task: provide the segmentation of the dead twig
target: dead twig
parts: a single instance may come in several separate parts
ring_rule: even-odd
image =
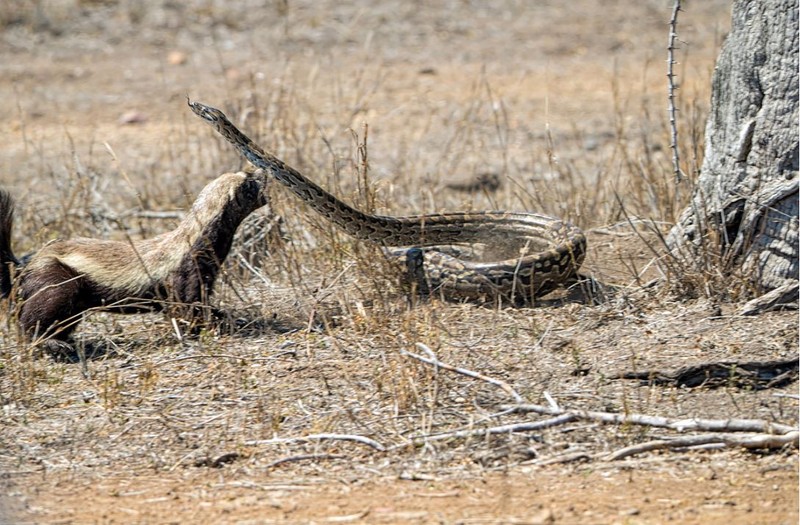
[[[431,357],[427,358],[417,354],[401,349],[401,354],[412,358],[435,367],[455,372],[462,375],[487,382],[500,388],[514,399],[518,403],[523,403],[524,399],[507,383],[501,380],[495,379],[473,371],[444,363],[438,360],[432,350],[426,344],[417,342],[417,347],[428,353]]]
[[[420,445],[434,441],[465,438],[499,434],[509,434],[517,432],[526,432],[540,430],[555,426],[566,424],[577,419],[574,414],[566,414],[540,421],[532,422],[527,422],[477,429],[471,429],[419,436],[412,437],[410,445]],[[408,445],[402,444],[391,447],[389,450],[395,450]]]
[[[773,393],[772,395],[773,397],[786,398],[798,400],[800,400],[800,395],[792,394],[777,393]]]
[[[576,419],[581,419],[621,425],[630,424],[671,429],[683,432],[695,430],[718,432],[753,432],[785,435],[796,431],[796,428],[778,423],[751,419],[701,419],[697,418],[683,419],[674,419],[656,416],[637,414],[622,414],[592,411],[554,409],[550,407],[538,405],[517,405],[500,407],[519,412],[532,412],[547,415],[572,415]]]
[[[302,455],[297,455],[285,457],[271,462],[264,466],[265,469],[269,469],[285,463],[312,460],[316,461],[319,460],[328,460],[345,458],[346,456],[338,454],[304,454]]]
[[[578,451],[558,455],[536,460],[522,462],[525,464],[531,464],[540,466],[544,466],[556,464],[564,464],[578,462],[591,461],[594,456],[585,451]]]
[[[788,446],[797,447],[800,439],[800,432],[794,431],[782,435],[766,434],[733,434],[721,433],[705,434],[661,440],[657,440],[625,447],[610,454],[605,459],[610,461],[622,459],[637,454],[667,448],[671,449],[716,444],[726,447],[741,447],[755,449],[773,449]]]
[[[680,0],[675,1],[669,25],[670,31],[669,30],[667,68],[668,90],[668,111],[671,135],[671,140],[670,145],[672,152],[672,159],[675,178],[676,183],[680,183],[683,179],[682,173],[680,167],[676,114],[675,93],[677,89],[673,67],[675,63],[674,57],[675,45],[677,34],[677,22],[678,14],[681,9],[681,4]]]
[[[356,522],[361,520],[369,514],[370,510],[368,509],[363,511],[356,513],[348,515],[336,516],[331,516],[319,519],[319,521],[326,523],[341,523]]]
[[[268,445],[305,442],[317,440],[335,440],[352,441],[360,443],[382,452],[387,449],[381,443],[366,437],[358,435],[342,434],[329,434],[323,433],[321,434],[313,434],[299,437],[281,438],[276,438],[264,440],[256,440],[246,441],[244,444],[248,446]]]

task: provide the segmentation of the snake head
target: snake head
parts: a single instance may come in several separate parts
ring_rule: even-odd
[[[208,106],[198,102],[193,102],[187,98],[187,103],[194,113],[211,124],[215,124],[219,122],[224,122],[226,119],[225,115],[218,109]]]

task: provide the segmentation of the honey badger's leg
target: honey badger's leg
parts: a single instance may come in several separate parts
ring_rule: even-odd
[[[67,342],[80,319],[79,314],[87,308],[81,299],[84,278],[55,259],[50,259],[44,262],[40,261],[36,268],[28,268],[19,279],[19,295],[20,303],[18,307],[20,325],[26,337],[36,340],[45,336],[48,340],[42,344],[47,349],[53,351],[63,351],[71,347]]]
[[[49,338],[43,345],[48,350],[62,350],[69,347],[67,340],[74,329],[76,323],[69,320],[79,311],[77,308],[82,279],[71,270],[52,259],[22,274],[18,282],[17,311],[24,336],[29,339]],[[0,190],[0,297],[10,297],[12,290],[12,266],[18,267],[22,265],[14,255],[11,245],[11,233],[13,228],[14,202],[8,191]]]
[[[8,297],[12,290],[11,266],[18,266],[19,262],[15,256],[11,247],[11,235],[13,227],[14,209],[14,202],[11,196],[6,191],[0,190],[0,297]]]
[[[168,315],[182,318],[196,328],[205,323],[217,324],[228,319],[228,315],[216,308],[210,305],[209,299],[213,293],[214,286],[221,267],[230,250],[234,233],[239,220],[225,226],[208,229],[205,234],[197,239],[179,264],[171,279],[172,295],[177,304],[168,309]]]

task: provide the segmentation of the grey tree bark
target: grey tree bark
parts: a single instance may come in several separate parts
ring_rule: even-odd
[[[732,12],[732,29],[724,44],[712,78],[711,111],[706,125],[705,154],[700,176],[689,206],[683,213],[667,239],[672,252],[695,261],[707,260],[709,245],[715,242],[722,247],[722,270],[746,276],[760,293],[778,290],[788,291],[790,300],[797,301],[798,265],[798,0],[734,0]]]

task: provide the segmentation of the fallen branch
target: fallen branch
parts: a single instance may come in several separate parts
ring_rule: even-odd
[[[254,440],[243,442],[247,446],[270,445],[292,443],[299,443],[317,440],[335,440],[352,441],[360,443],[382,452],[387,449],[381,443],[366,437],[358,435],[340,434],[312,434],[307,436],[284,438],[276,438],[264,440]]]
[[[778,288],[760,296],[746,303],[739,311],[739,315],[748,316],[755,315],[769,311],[783,309],[798,309],[798,293],[800,289],[798,282],[794,282]]]
[[[613,379],[638,379],[654,385],[666,385],[691,388],[702,386],[709,387],[732,386],[760,389],[779,387],[797,380],[799,361],[797,357],[775,361],[737,362],[713,362],[683,367],[671,372],[655,370],[636,372],[626,372],[609,377]]]
[[[438,360],[433,352],[427,345],[418,342],[416,345],[432,357],[427,358],[417,354],[401,349],[401,354],[412,358],[435,367],[455,372],[462,375],[487,382],[500,388],[514,399],[518,403],[523,403],[524,399],[507,383],[501,380],[495,379],[467,369],[453,366],[442,362]]]
[[[701,419],[697,418],[683,419],[676,419],[638,414],[623,414],[604,412],[557,409],[545,406],[525,404],[513,406],[509,405],[501,408],[523,413],[532,412],[547,415],[572,415],[576,419],[588,420],[620,425],[629,424],[672,429],[682,432],[696,430],[719,432],[755,432],[771,434],[787,434],[797,431],[795,427],[778,423],[751,419]]]
[[[800,432],[793,431],[782,435],[766,434],[732,434],[718,433],[681,437],[673,439],[651,441],[622,448],[612,453],[605,458],[610,461],[622,459],[637,454],[667,448],[671,449],[700,446],[710,444],[718,444],[727,447],[740,447],[756,449],[770,449],[781,448],[788,445],[797,447],[800,439]]]

